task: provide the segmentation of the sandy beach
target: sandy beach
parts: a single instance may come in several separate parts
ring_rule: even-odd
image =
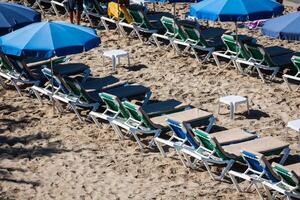
[[[93,123],[80,123],[74,113],[67,111],[63,114],[53,113],[51,104],[45,100],[42,106],[37,99],[29,97],[24,92],[21,98],[12,87],[7,90],[0,88],[0,199],[10,200],[15,199],[35,199],[39,200],[57,199],[61,200],[74,199],[98,199],[245,199],[258,199],[256,192],[242,193],[237,193],[229,179],[222,181],[212,181],[207,172],[204,168],[194,169],[185,168],[180,161],[173,150],[168,151],[168,158],[163,158],[156,149],[141,152],[133,137],[120,141],[108,123],[103,123],[100,129]],[[300,94],[296,92],[289,92],[281,77],[276,78],[274,82],[265,84],[256,76],[239,75],[234,68],[220,69],[213,62],[199,64],[193,56],[185,55],[176,55],[173,50],[161,50],[152,45],[141,44],[138,39],[121,37],[116,31],[107,32],[99,29],[98,33],[101,37],[101,46],[85,53],[71,56],[71,62],[77,62],[87,64],[91,68],[94,76],[103,77],[111,74],[120,79],[142,84],[150,88],[153,93],[152,99],[164,100],[173,98],[212,113],[217,117],[217,125],[228,129],[238,127],[256,131],[262,136],[272,136],[284,139],[286,132],[286,123],[291,120],[300,118]],[[229,94],[247,96],[250,100],[251,111],[249,116],[243,106],[238,108],[235,120],[230,120],[228,110],[223,108],[220,115],[217,115],[219,97]],[[117,48],[124,49],[130,53],[131,66],[127,67],[125,62],[117,67],[117,73],[112,73],[111,61],[107,58],[103,67],[101,54],[103,50]],[[261,45],[268,46],[279,45],[296,51],[300,50],[300,42],[290,42],[270,39],[261,35],[259,31],[251,31],[241,28],[241,34],[246,34],[256,38]],[[293,153],[299,153],[297,132],[289,131],[288,140]],[[165,5],[158,8],[164,11],[171,11],[171,5]],[[233,24],[222,24],[223,28],[234,30]],[[181,14],[185,11],[183,5],[178,5]],[[296,8],[287,7],[289,12]],[[46,17],[53,19],[57,19],[50,15]],[[215,172],[221,169],[214,167]],[[144,137],[145,142],[150,140]],[[219,22],[214,26],[220,26]]]

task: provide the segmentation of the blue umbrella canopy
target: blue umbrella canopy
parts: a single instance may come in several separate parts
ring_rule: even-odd
[[[100,44],[100,39],[97,35],[96,30],[88,28],[63,22],[56,22],[41,22],[32,24],[17,30],[13,32],[1,37],[1,49],[4,54],[19,56],[44,58],[47,59],[56,56],[64,56],[72,54],[80,53],[92,49]]]
[[[280,4],[272,0],[206,0],[190,6],[190,15],[199,19],[203,19],[208,20],[217,21],[217,20],[226,22],[231,21],[231,22],[244,21],[250,21],[254,20],[271,18],[271,17],[282,14],[284,7]]]
[[[295,12],[276,18],[267,21],[262,28],[262,33],[273,38],[277,38],[285,40],[300,40],[300,28],[299,30],[300,24],[300,12]]]
[[[17,29],[25,26],[32,23],[41,21],[41,14],[27,7],[23,6],[17,4],[0,2],[0,35],[3,35]]]

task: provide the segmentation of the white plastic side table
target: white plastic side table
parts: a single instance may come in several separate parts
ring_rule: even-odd
[[[287,125],[287,128],[289,128],[295,130],[297,133],[298,131],[299,136],[298,137],[298,146],[300,146],[300,119],[296,119],[298,120],[289,121]],[[287,129],[287,134],[288,134],[288,130]]]
[[[119,49],[115,50],[111,50],[105,51],[103,53],[103,67],[104,65],[104,57],[107,57],[112,59],[113,72],[114,71],[116,71],[116,65],[119,64],[120,64],[120,58],[123,57],[127,57],[128,61],[128,67],[130,67],[130,60],[129,53],[126,51]]]
[[[242,104],[246,104],[247,106],[247,110],[249,115],[249,102],[247,97],[231,95],[229,96],[225,96],[220,98],[219,102],[218,113],[219,115],[220,111],[221,103],[225,104],[230,106],[230,118],[233,119],[234,119],[234,114],[236,110],[237,105]]]

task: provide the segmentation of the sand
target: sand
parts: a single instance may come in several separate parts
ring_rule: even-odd
[[[147,150],[142,153],[133,139],[119,140],[108,124],[102,124],[101,128],[97,128],[95,124],[89,123],[80,123],[72,112],[66,112],[61,115],[53,114],[51,105],[46,101],[42,106],[36,99],[28,97],[24,92],[22,98],[13,89],[6,90],[0,89],[0,199],[132,199],[258,199],[256,192],[238,194],[229,180],[222,182],[211,180],[206,170],[200,168],[195,170],[184,167],[172,149],[168,153],[168,157],[164,158],[155,150]],[[274,82],[267,84],[262,83],[258,77],[239,75],[233,68],[227,69],[218,69],[213,62],[205,64],[199,64],[193,56],[178,56],[171,50],[160,50],[152,45],[143,45],[136,39],[130,39],[119,36],[117,32],[98,30],[102,40],[102,46],[88,52],[72,56],[72,62],[81,62],[90,66],[94,76],[104,76],[112,74],[111,62],[107,59],[103,67],[101,55],[102,50],[120,48],[130,52],[132,67],[127,67],[125,63],[117,68],[117,73],[113,75],[123,80],[140,83],[151,88],[153,92],[153,99],[162,100],[172,98],[176,99],[213,113],[217,118],[217,125],[227,128],[240,127],[256,131],[262,136],[274,136],[282,139],[285,135],[285,127],[288,120],[300,118],[299,108],[300,106],[299,93],[288,91],[281,78],[277,78]],[[218,98],[224,94],[245,95],[250,98],[251,114],[247,115],[243,106],[239,107],[234,121],[229,119],[228,110],[223,108],[221,114],[217,116]],[[240,33],[246,33],[257,38],[258,42],[268,46],[273,45],[281,45],[288,48],[299,51],[299,42],[291,43],[266,38],[256,31],[251,32],[242,29]],[[290,131],[287,139],[291,146],[293,154],[299,152],[297,144],[297,132]],[[159,9],[171,10],[171,6],[165,6]],[[233,25],[225,25],[224,28],[233,29]],[[142,140],[148,141],[149,137]],[[179,8],[184,9],[180,4]]]

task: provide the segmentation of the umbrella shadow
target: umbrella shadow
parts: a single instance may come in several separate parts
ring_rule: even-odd
[[[54,154],[58,154],[70,151],[62,148],[61,149],[62,143],[61,141],[57,141],[49,142],[49,139],[52,137],[48,134],[44,133],[36,133],[38,134],[33,134],[19,137],[5,136],[1,136],[0,139],[0,158],[3,159],[20,159],[25,158],[32,159],[37,157],[50,156]],[[46,143],[46,145],[39,145],[42,143]]]

